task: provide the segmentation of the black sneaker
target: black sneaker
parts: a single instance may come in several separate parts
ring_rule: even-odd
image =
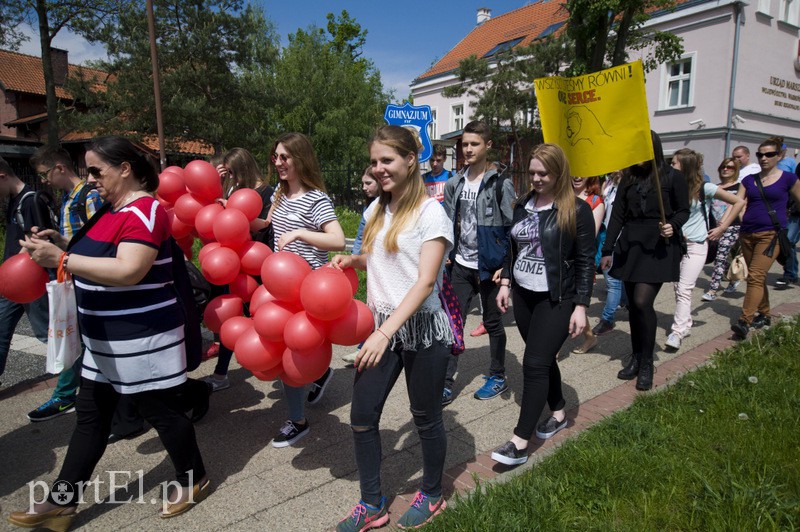
[[[783,276],[776,280],[776,287],[780,289],[786,289],[790,287],[790,285],[798,283],[798,278],[791,278]]]
[[[771,324],[771,320],[770,316],[762,314],[758,314],[753,321],[751,325],[755,329],[760,329],[764,327],[769,327]]]
[[[332,371],[329,367],[325,374],[319,379],[311,384],[307,400],[309,404],[315,404],[321,400],[326,389],[332,378]]]
[[[491,453],[491,458],[500,463],[511,466],[523,464],[527,461],[528,457],[527,449],[518,450],[513,442],[509,441]]]
[[[734,333],[737,338],[744,340],[747,336],[750,328],[748,323],[745,321],[740,319],[735,324],[731,326],[731,329]]]
[[[280,430],[278,435],[273,440],[272,445],[276,448],[282,448],[294,444],[309,433],[309,426],[308,422],[301,424],[287,420]]]
[[[561,430],[567,426],[567,421],[566,417],[561,421],[556,420],[555,416],[551,416],[543,423],[538,426],[536,430],[536,437],[543,440],[546,440],[552,437]]]
[[[610,332],[615,328],[615,324],[603,319],[601,319],[596,326],[592,329],[592,333],[596,336],[601,336]]]
[[[40,422],[55,418],[65,414],[70,413],[75,411],[75,399],[56,399],[54,398],[49,400],[37,408],[27,414],[28,419],[32,422]]]

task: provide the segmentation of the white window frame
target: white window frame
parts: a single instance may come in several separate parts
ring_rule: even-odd
[[[465,115],[466,107],[464,102],[462,102],[451,105],[450,111],[451,119],[451,131],[455,131],[462,130],[466,124],[465,120],[466,116]],[[456,116],[456,109],[458,108],[462,109],[460,115]],[[460,119],[460,128],[458,122]]]
[[[757,7],[757,12],[770,16],[771,0],[758,0]]]
[[[428,132],[430,140],[434,140],[438,138],[438,108],[431,108],[431,122],[428,126]]]
[[[800,0],[778,0],[778,20],[796,27],[800,24]]]
[[[693,52],[682,55],[677,61],[662,64],[662,81],[661,85],[659,110],[668,110],[688,108],[694,106],[694,94],[697,77],[697,52]],[[689,89],[688,100],[686,104],[681,103],[681,94],[679,94],[677,105],[670,105],[670,84],[674,81],[682,82],[686,80],[689,80]],[[672,66],[678,63],[683,63],[688,61],[690,64],[690,70],[689,74],[680,74],[673,77],[670,73]],[[794,0],[799,2],[800,0]]]

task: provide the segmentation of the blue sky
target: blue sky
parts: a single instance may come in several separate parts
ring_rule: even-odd
[[[397,100],[408,95],[410,82],[446,53],[475,26],[478,7],[488,7],[494,17],[530,3],[525,0],[475,0],[471,3],[460,0],[406,0],[397,4],[372,0],[295,0],[291,1],[253,0],[262,6],[267,16],[275,26],[283,44],[289,34],[313,24],[325,27],[327,12],[339,13],[344,9],[368,31],[364,55],[373,61],[381,73],[384,87],[395,90]],[[70,52],[70,62],[79,64],[105,55],[102,48],[90,45],[78,36],[61,31],[53,44]],[[22,46],[20,52],[40,56],[38,40],[29,28],[29,34],[34,37]]]

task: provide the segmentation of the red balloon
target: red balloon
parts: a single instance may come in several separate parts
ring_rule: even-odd
[[[253,277],[244,273],[239,273],[236,277],[230,284],[230,290],[231,294],[241,297],[244,302],[250,302],[253,293],[259,285]]]
[[[159,175],[159,185],[157,191],[158,195],[169,203],[175,203],[182,195],[186,193],[186,187],[182,176],[176,172],[166,170]]]
[[[283,384],[292,387],[299,388],[304,386],[309,383],[302,382],[298,382],[289,378],[284,371],[280,375],[279,377]],[[282,363],[281,366],[282,368]]]
[[[280,376],[283,372],[282,362],[278,364],[278,365],[271,369],[266,371],[252,371],[253,375],[258,379],[264,381],[270,381],[274,380]]]
[[[213,226],[213,222],[218,215],[224,211],[224,207],[217,203],[213,203],[203,206],[197,213],[194,222],[195,228],[201,238],[212,240],[214,239]]]
[[[279,301],[264,302],[254,314],[254,327],[257,332],[268,341],[279,342],[283,342],[283,332],[287,322],[296,313],[287,304]]]
[[[240,365],[252,371],[266,371],[271,369],[281,363],[283,353],[286,347],[281,343],[277,343],[265,341],[252,327],[243,332],[236,342],[234,351],[236,358]]]
[[[35,263],[28,253],[19,253],[7,259],[0,267],[0,279],[4,279],[2,293],[3,297],[15,303],[24,304],[30,303],[38,299],[46,293],[46,285],[49,281],[49,277],[45,269]]]
[[[222,188],[220,175],[214,167],[208,162],[200,160],[194,160],[187,164],[184,169],[184,180],[189,191],[201,198],[210,202],[222,197]]]
[[[221,286],[231,283],[236,277],[240,270],[240,263],[238,255],[231,249],[224,247],[219,247],[208,252],[201,264],[201,270],[204,276],[210,283]]]
[[[237,316],[241,316],[243,312],[243,303],[240,297],[228,294],[224,294],[216,297],[209,302],[204,311],[203,320],[207,328],[213,332],[218,333],[220,332],[222,324],[229,319]]]
[[[331,342],[340,345],[356,345],[367,339],[375,328],[374,317],[368,306],[359,300],[353,300],[351,305],[344,315],[328,324],[328,337]]]
[[[326,340],[327,328],[325,323],[307,315],[306,311],[302,311],[295,314],[286,322],[283,334],[283,338],[288,348],[297,351],[308,351],[316,349]]]
[[[241,335],[247,330],[253,328],[253,319],[243,316],[235,316],[230,318],[229,318],[222,323],[219,333],[221,343],[230,350],[234,350],[236,342]]]
[[[350,283],[352,287],[353,296],[355,296],[358,290],[359,284],[359,280],[357,271],[351,267],[343,270],[343,272],[347,278]]]
[[[235,191],[228,199],[226,204],[226,208],[240,210],[247,218],[249,222],[258,217],[263,208],[263,201],[260,194],[254,189],[243,188]]]
[[[302,385],[310,383],[322,377],[330,366],[332,355],[332,347],[330,343],[326,341],[314,350],[301,352],[288,349],[284,351],[282,359],[284,371],[284,375],[290,380],[294,382]]]
[[[262,281],[267,290],[278,300],[286,301],[299,302],[301,285],[306,276],[311,273],[311,267],[301,256],[285,251],[280,251],[269,255],[263,263],[261,270]]]
[[[175,240],[183,252],[187,260],[192,260],[194,255],[194,251],[193,247],[195,238],[192,234],[183,238]]]
[[[176,174],[181,177],[182,181],[184,178],[184,169],[179,166],[172,165],[164,169],[164,172],[171,172]]]
[[[272,250],[267,245],[260,242],[250,241],[241,246],[238,250],[238,254],[240,258],[242,271],[250,275],[260,275],[262,266],[267,257],[272,254]]]
[[[235,249],[240,247],[251,239],[249,229],[249,222],[246,217],[242,212],[235,209],[226,209],[216,216],[213,222],[213,232],[215,239],[224,246]]]
[[[274,297],[270,294],[263,285],[259,285],[253,293],[251,297],[249,308],[250,314],[254,316],[258,309],[265,303],[269,301],[276,301]]]
[[[196,217],[199,211],[209,202],[189,193],[185,193],[178,198],[175,202],[174,211],[178,219],[188,225],[194,226]]]
[[[173,203],[169,202],[162,197],[158,195],[156,195],[156,199],[161,205],[165,210],[171,210],[173,207]]]
[[[202,266],[202,263],[209,252],[222,246],[217,242],[211,242],[204,245],[201,249],[198,254],[198,261]]]
[[[304,308],[308,314],[315,318],[328,321],[333,320],[343,315],[349,307],[353,297],[352,286],[343,272],[333,267],[324,267],[316,270],[307,275],[301,286],[300,297]]]
[[[176,240],[187,237],[192,233],[193,227],[181,221],[176,215],[175,210],[167,210],[168,217],[170,224],[170,230],[172,235]]]

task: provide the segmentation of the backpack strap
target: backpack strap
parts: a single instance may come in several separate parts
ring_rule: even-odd
[[[69,209],[71,213],[77,214],[82,224],[87,224],[89,217],[86,211],[86,203],[88,195],[95,188],[86,183],[85,181],[75,200],[71,204]]]

